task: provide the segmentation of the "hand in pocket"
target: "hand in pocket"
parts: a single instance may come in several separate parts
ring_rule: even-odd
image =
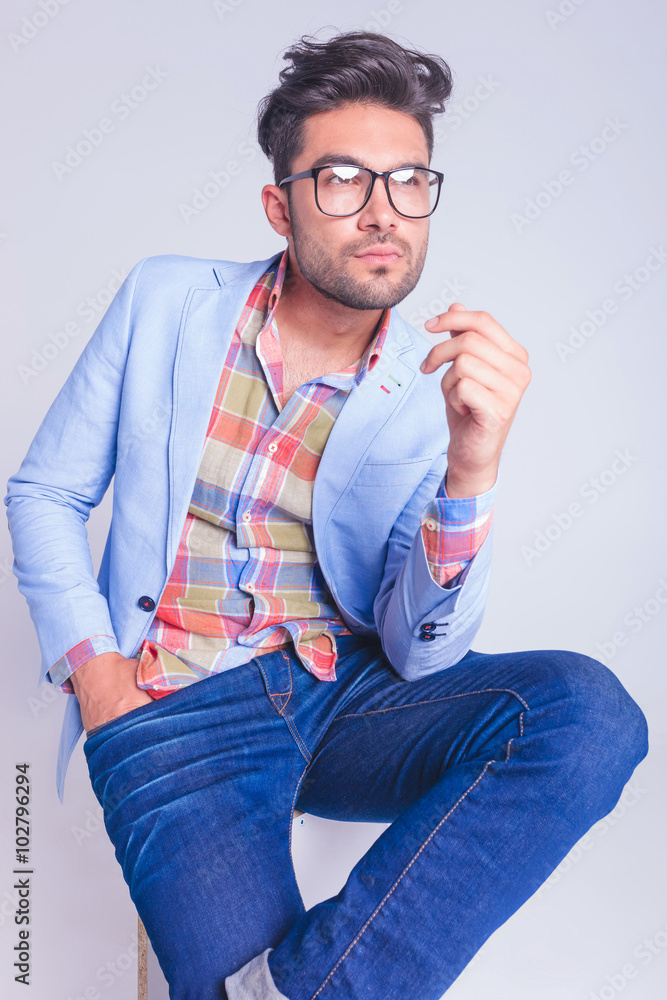
[[[119,653],[104,653],[92,658],[74,671],[70,678],[80,705],[83,726],[87,733],[142,705],[151,703],[153,699],[146,690],[138,687],[136,681],[138,658],[126,658]]]

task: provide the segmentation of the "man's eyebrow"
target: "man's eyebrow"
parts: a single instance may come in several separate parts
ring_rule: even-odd
[[[330,164],[334,165],[338,164],[356,166],[368,166],[363,161],[363,157],[355,157],[349,154],[344,153],[328,152],[317,158],[311,165],[311,169]],[[422,167],[428,170],[428,165],[420,161],[406,161],[398,163],[390,169],[401,169],[413,167]]]

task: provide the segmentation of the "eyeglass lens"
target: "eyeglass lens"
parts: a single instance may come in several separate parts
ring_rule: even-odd
[[[372,179],[370,171],[365,168],[346,165],[332,165],[320,171],[317,178],[317,196],[321,210],[331,215],[345,215],[352,214],[359,210],[365,201]],[[390,198],[396,211],[407,216],[416,217],[428,215],[433,209],[437,201],[439,186],[437,174],[427,168],[399,168],[389,175],[389,186]],[[382,183],[382,179],[378,177],[378,183]]]

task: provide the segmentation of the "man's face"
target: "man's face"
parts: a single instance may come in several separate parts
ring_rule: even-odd
[[[289,183],[290,259],[295,258],[302,276],[323,295],[350,308],[368,310],[391,307],[402,301],[415,286],[422,272],[428,243],[429,218],[410,219],[396,213],[389,203],[383,179],[376,179],[370,199],[361,211],[351,216],[337,218],[322,213],[316,205],[313,178],[305,178]],[[428,149],[422,128],[412,116],[378,105],[347,105],[338,109],[317,114],[306,120],[303,151],[292,161],[291,174],[327,163],[346,162],[381,171],[409,165],[428,167]],[[390,248],[391,255],[379,257],[368,252],[373,250],[384,254]]]

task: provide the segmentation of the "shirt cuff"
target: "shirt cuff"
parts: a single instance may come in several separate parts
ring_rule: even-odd
[[[436,499],[446,499],[449,505],[458,504],[464,505],[474,500],[477,513],[481,513],[486,510],[490,509],[495,499],[499,478],[499,473],[497,474],[495,482],[490,489],[483,493],[473,497],[453,498],[448,496],[445,485],[446,473],[436,494]],[[448,510],[453,508],[447,507]]]
[[[483,493],[472,497],[454,498],[447,496],[444,477],[435,498],[426,507],[422,516],[422,534],[429,570],[434,581],[441,587],[452,587],[457,585],[457,580],[480,549],[491,527],[498,477],[491,488]]]
[[[96,635],[80,642],[65,653],[48,671],[48,676],[57,689],[66,693],[75,693],[70,678],[73,672],[89,660],[98,655],[108,652],[119,652],[118,644],[114,636],[102,635]]]

